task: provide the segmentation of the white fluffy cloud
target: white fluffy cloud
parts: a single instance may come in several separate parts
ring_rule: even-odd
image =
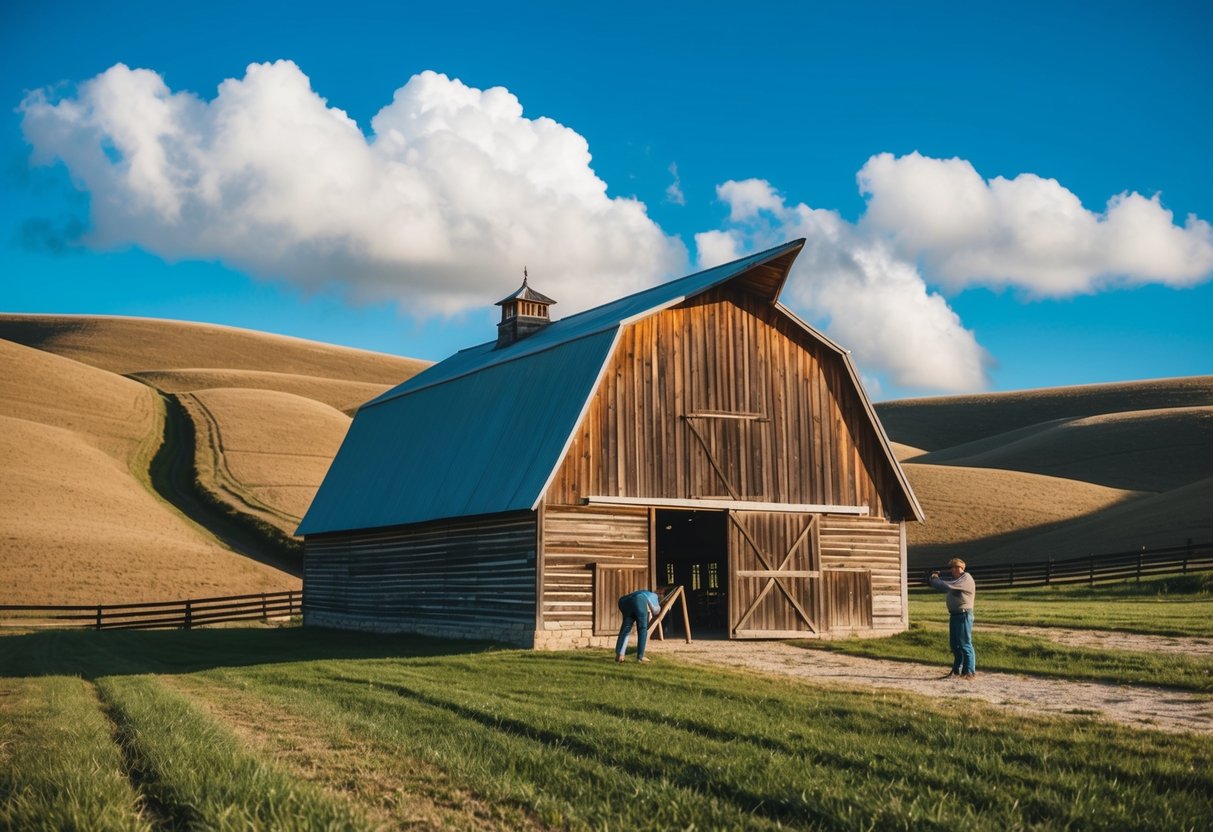
[[[896,386],[963,392],[985,387],[991,359],[938,290],[957,292],[972,286],[1014,287],[1036,297],[1058,297],[1099,290],[1110,285],[1156,283],[1182,288],[1208,279],[1213,273],[1213,227],[1192,215],[1179,227],[1159,199],[1126,192],[1109,199],[1104,214],[1087,211],[1076,196],[1056,182],[1030,174],[985,181],[965,159],[931,159],[915,153],[900,158],[885,153],[870,158],[856,177],[868,203],[864,215],[853,225],[834,212],[787,203],[771,184],[757,178],[718,185],[717,197],[730,208],[726,228],[695,235],[700,264],[713,265],[797,236],[806,238],[805,250],[796,263],[788,288],[790,303],[852,351],[865,370],[887,376]]]
[[[973,285],[1013,286],[1038,296],[1063,296],[1095,291],[1109,284],[1160,283],[1181,288],[1205,280],[1213,270],[1213,228],[1206,222],[1190,215],[1181,228],[1157,197],[1148,198],[1136,193],[1122,193],[1109,199],[1103,214],[1086,210],[1077,197],[1055,180],[1024,173],[1012,179],[998,177],[986,182],[965,159],[932,159],[915,153],[898,158],[886,153],[871,157],[857,175],[861,191],[868,196],[867,210],[860,223],[868,232],[889,239],[901,257],[921,261],[932,278],[951,291]]]
[[[731,229],[701,233],[695,237],[701,264],[707,266],[795,237],[804,237],[807,244],[795,264],[785,293],[789,305],[824,325],[828,334],[853,352],[861,367],[889,377],[895,384],[906,387],[955,391],[984,388],[989,357],[942,296],[929,290],[915,266],[897,257],[886,241],[866,235],[832,211],[815,209],[803,204],[789,206],[770,184],[758,179],[721,184],[716,191],[738,221]]]
[[[687,257],[683,243],[661,232],[638,200],[607,197],[606,185],[594,172],[585,138],[548,118],[527,119],[517,98],[502,87],[481,91],[431,71],[413,77],[371,121],[369,139],[344,112],[328,105],[293,62],[250,65],[243,79],[225,79],[213,101],[170,89],[156,72],[117,65],[79,86],[74,96],[56,100],[41,90],[22,102],[23,128],[39,162],[63,160],[77,185],[92,195],[92,228],[85,242],[103,248],[134,244],[169,259],[217,259],[255,275],[289,280],[309,289],[339,284],[361,300],[390,299],[419,314],[450,313],[483,305],[513,289],[525,264],[539,288],[560,301],[564,313],[641,288],[644,283],[683,270]]]

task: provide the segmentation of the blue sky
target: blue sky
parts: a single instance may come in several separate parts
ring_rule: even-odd
[[[0,311],[138,315],[215,322],[430,359],[493,337],[493,301],[515,289],[524,264],[561,315],[792,236],[811,240],[785,295],[786,303],[854,352],[874,397],[1031,388],[1213,372],[1213,165],[1209,157],[1213,15],[1206,3],[836,4],[572,4],[484,5],[332,4],[214,4],[177,10],[155,3],[18,2],[0,9],[0,159]]]

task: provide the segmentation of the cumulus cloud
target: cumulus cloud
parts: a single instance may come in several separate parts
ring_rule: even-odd
[[[1203,281],[1213,272],[1213,227],[1191,214],[1180,227],[1156,195],[1148,198],[1137,193],[1123,193],[1110,197],[1102,214],[1085,209],[1077,197],[1055,180],[1029,174],[985,181],[967,160],[927,158],[915,153],[898,158],[886,153],[871,157],[857,175],[861,192],[869,197],[861,225],[871,233],[889,239],[901,257],[920,261],[935,281],[952,292],[974,285],[1019,287],[1033,295],[1057,297],[1096,291],[1105,286],[1158,283],[1181,288]]]
[[[895,384],[906,387],[954,391],[979,389],[986,386],[990,358],[940,294],[931,291],[914,265],[899,258],[887,241],[869,236],[834,212],[801,204],[789,205],[767,181],[753,179],[726,182],[717,188],[718,197],[730,206],[730,216],[739,219],[731,228],[697,234],[695,239],[701,265],[708,266],[796,237],[805,237],[805,247],[795,264],[785,292],[787,304],[823,327],[831,337],[853,352],[857,362],[869,373],[886,374]]]
[[[939,291],[954,293],[973,286],[1013,287],[1035,297],[1060,297],[1097,291],[1111,286],[1155,283],[1182,288],[1208,279],[1213,273],[1213,230],[1206,221],[1190,215],[1180,227],[1158,198],[1127,192],[1112,197],[1101,214],[1087,210],[1076,196],[1056,181],[1028,174],[985,181],[965,159],[932,159],[915,153],[899,158],[887,153],[871,157],[857,175],[860,190],[867,198],[866,210],[857,223],[848,223],[836,212],[789,204],[769,182],[759,179],[725,182],[717,187],[717,197],[730,208],[726,227],[695,235],[700,264],[713,265],[797,236],[806,238],[805,250],[795,264],[787,292],[791,305],[850,349],[867,372],[883,374],[902,387],[965,392],[986,387],[990,358]]]
[[[47,91],[34,92],[21,105],[23,128],[38,163],[64,162],[77,186],[91,194],[91,227],[84,242],[102,249],[134,244],[168,259],[216,259],[257,276],[289,280],[307,289],[339,285],[361,300],[393,300],[417,314],[450,313],[485,304],[512,289],[524,262],[545,294],[556,297],[565,313],[641,288],[646,282],[680,272],[686,264],[685,246],[659,229],[638,200],[612,197],[593,170],[585,138],[549,118],[526,118],[519,100],[504,88],[478,89],[429,71],[412,77],[371,120],[369,134],[315,92],[301,69],[289,61],[250,65],[243,78],[224,80],[213,100],[170,90],[159,73],[117,65],[79,86],[74,96],[56,99]]]

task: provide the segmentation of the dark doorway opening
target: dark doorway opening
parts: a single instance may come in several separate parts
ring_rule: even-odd
[[[693,638],[728,638],[728,606],[727,513],[722,511],[656,510],[656,581],[663,588],[682,585],[685,589]],[[684,636],[681,617],[675,609],[666,618],[663,627],[667,635]]]

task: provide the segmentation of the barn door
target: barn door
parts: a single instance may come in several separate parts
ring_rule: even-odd
[[[820,577],[818,526],[818,516],[786,513],[730,511],[729,516],[730,638],[780,638],[812,636],[820,632],[816,585]]]

